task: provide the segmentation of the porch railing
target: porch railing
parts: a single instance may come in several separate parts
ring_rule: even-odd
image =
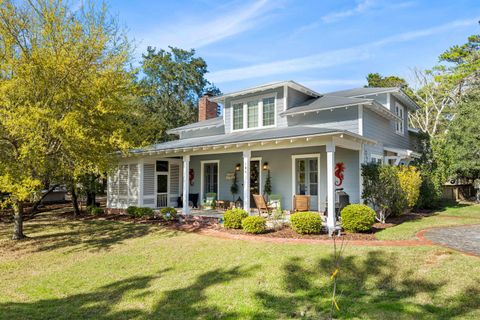
[[[168,194],[157,194],[157,207],[160,208],[167,207],[168,205]]]

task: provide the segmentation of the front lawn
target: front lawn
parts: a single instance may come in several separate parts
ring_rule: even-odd
[[[324,317],[330,309],[331,282],[328,277],[332,270],[332,247],[328,245],[282,244],[228,240],[169,230],[151,225],[96,220],[80,221],[59,220],[46,216],[26,223],[26,233],[31,239],[18,243],[8,240],[11,225],[0,225],[0,319],[153,319],[230,318],[259,319],[311,318]],[[440,247],[356,247],[348,244],[339,275],[339,311],[335,317],[343,319],[442,319],[480,319],[479,258],[468,256]]]
[[[414,220],[404,222],[396,226],[385,229],[375,234],[378,240],[392,240],[415,239],[415,235],[420,231],[427,228],[446,226],[452,226],[470,224],[480,224],[480,205],[457,204],[445,207],[445,208],[427,217],[420,217]]]

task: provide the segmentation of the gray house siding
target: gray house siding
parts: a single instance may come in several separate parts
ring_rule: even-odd
[[[377,141],[385,146],[409,149],[409,138],[407,126],[408,126],[408,119],[407,112],[405,109],[404,117],[404,121],[405,125],[404,130],[404,135],[400,135],[395,132],[395,120],[388,120],[381,116],[368,109],[364,108],[363,117],[363,135],[368,138],[373,139]]]
[[[312,125],[329,129],[336,129],[347,130],[357,134],[359,133],[358,110],[358,106],[353,106],[355,107],[340,108],[322,111],[318,113],[309,113],[302,115],[288,116],[288,126],[303,125]]]
[[[238,101],[247,100],[250,98],[254,98],[258,96],[264,96],[270,94],[276,94],[276,108],[277,114],[276,121],[277,127],[283,127],[287,125],[286,120],[278,115],[280,112],[284,111],[283,87],[264,91],[236,97],[232,98],[227,98],[224,102],[224,108],[225,130],[226,133],[230,133],[232,130],[232,101]]]
[[[312,97],[296,90],[291,88],[288,88],[287,103],[287,108],[292,108],[292,107],[301,103],[307,100],[312,99]]]

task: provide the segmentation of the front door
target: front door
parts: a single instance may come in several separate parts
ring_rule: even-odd
[[[319,173],[318,158],[297,158],[295,161],[295,194],[302,195],[311,195],[311,201],[310,206],[312,210],[318,210],[318,187],[319,189],[318,179]]]
[[[169,190],[169,161],[156,161],[156,182],[157,200],[156,207],[161,208],[168,206]]]
[[[219,196],[218,193],[218,162],[205,162],[203,165],[203,201],[205,198],[207,193],[215,193],[216,195],[217,201]]]
[[[252,160],[250,163],[250,200],[251,208],[255,203],[253,197],[254,194],[260,194],[261,173],[260,168],[260,160]]]

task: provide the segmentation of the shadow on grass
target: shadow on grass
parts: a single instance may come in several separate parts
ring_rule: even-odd
[[[168,229],[160,228],[154,225],[127,223],[101,220],[79,221],[75,221],[61,220],[50,217],[44,217],[25,224],[25,233],[28,238],[19,242],[13,242],[3,245],[10,245],[12,250],[19,250],[26,249],[32,251],[44,251],[65,248],[72,252],[86,250],[109,250],[113,246],[124,242],[130,239],[143,237],[154,231],[160,237],[174,237],[178,235],[177,231]],[[10,225],[4,225],[10,228],[4,228],[0,233],[0,237],[8,239],[11,235]]]
[[[415,274],[419,266],[411,266],[411,268],[398,268],[399,261],[394,254],[383,251],[371,251],[364,258],[357,255],[345,256],[341,264],[341,268],[338,280],[337,299],[340,309],[334,313],[334,318],[348,319],[352,318],[385,319],[401,318],[416,319],[443,319],[464,315],[480,308],[480,289],[476,286],[469,286],[449,298],[442,298],[440,292],[447,284],[448,280],[428,280]],[[277,295],[267,292],[256,292],[256,298],[263,308],[254,318],[259,319],[297,318],[329,318],[331,307],[332,282],[329,277],[333,267],[333,257],[321,259],[314,265],[308,266],[299,258],[291,258],[283,267],[283,273],[282,280],[284,291],[283,295]]]
[[[234,267],[229,269],[216,269],[199,275],[192,284],[186,287],[165,292],[161,295],[150,289],[151,282],[161,277],[171,269],[161,270],[157,276],[134,277],[109,284],[100,288],[94,292],[85,293],[73,295],[65,298],[40,300],[35,302],[19,303],[14,302],[0,303],[0,319],[100,319],[104,320],[140,318],[145,319],[181,319],[204,318],[237,318],[235,311],[222,311],[213,305],[211,301],[207,301],[205,290],[212,286],[228,282],[235,279],[248,276],[255,267],[248,269],[243,269],[239,267]],[[128,306],[128,310],[118,310],[116,304],[120,303],[126,297],[141,298],[148,295],[157,295],[163,297],[154,303],[153,311],[142,303],[132,303]],[[167,276],[173,276],[172,272]],[[139,304],[143,308],[137,308]]]

